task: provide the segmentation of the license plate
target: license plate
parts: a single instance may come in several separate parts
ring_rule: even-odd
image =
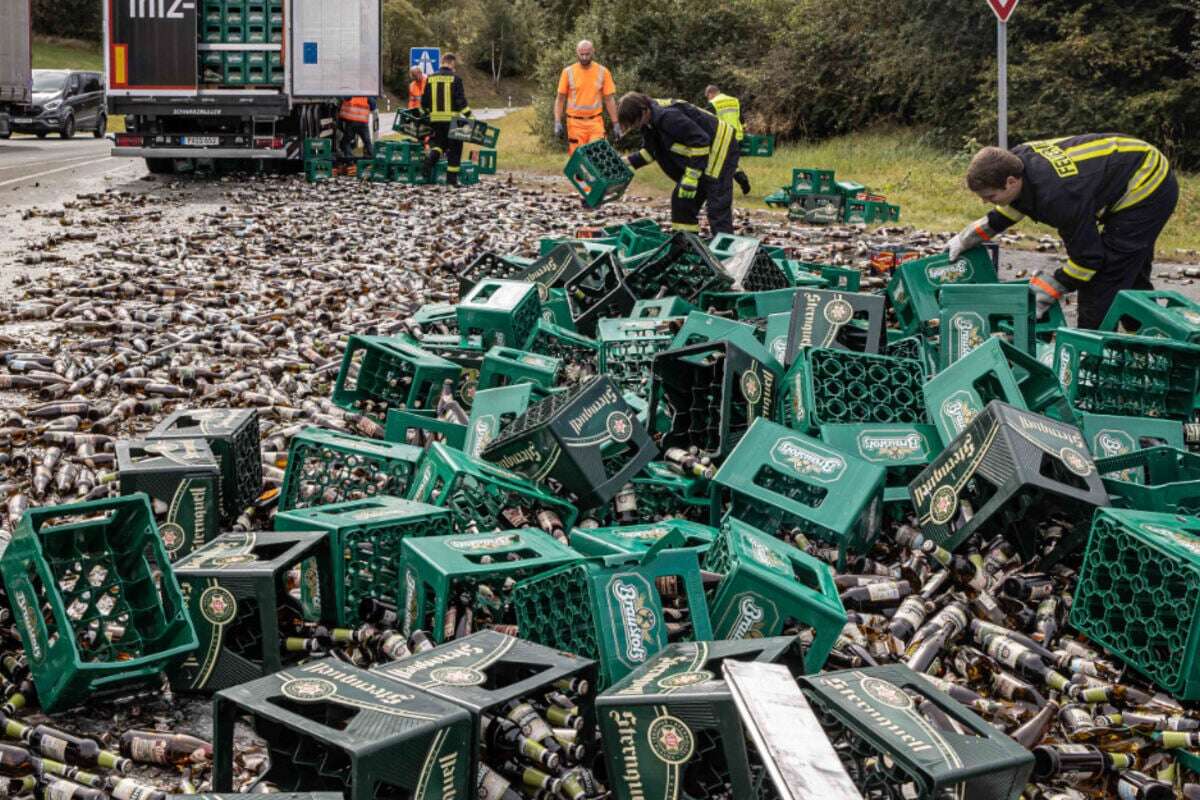
[[[212,136],[194,136],[190,137],[181,137],[182,144],[186,146],[215,146],[220,144],[220,137]]]
[[[34,120],[31,118],[13,118],[12,121],[15,124],[31,124]]]

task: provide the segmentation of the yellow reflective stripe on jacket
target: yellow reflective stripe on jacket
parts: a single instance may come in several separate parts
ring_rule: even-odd
[[[688,232],[699,232],[700,228],[699,224],[690,224],[686,223],[672,222],[671,226],[673,230]]]
[[[1114,136],[1092,141],[1066,148],[1063,152],[1074,161],[1081,161],[1110,155],[1117,152],[1144,152],[1153,148],[1143,141],[1127,137]]]
[[[740,142],[745,134],[741,121],[740,110],[740,102],[737,98],[722,94],[717,94],[710,102],[719,118],[734,128],[737,138]]]
[[[1025,215],[1010,206],[995,206],[994,210],[1014,223],[1019,222],[1025,218]]]
[[[681,143],[676,143],[671,145],[670,152],[681,155],[688,158],[709,155],[710,151],[710,146],[698,147],[690,147]]]
[[[714,179],[719,176],[723,168],[731,143],[736,136],[733,127],[723,121],[718,120],[716,135],[713,142],[705,174]]]
[[[648,150],[644,149],[639,150],[638,155],[646,164],[655,163],[655,157]]]
[[[430,122],[446,122],[451,120],[454,116],[452,108],[452,88],[454,76],[450,75],[434,75],[429,78],[432,98],[430,113]]]
[[[1130,180],[1126,194],[1117,200],[1109,209],[1112,214],[1133,206],[1143,201],[1153,194],[1166,178],[1170,168],[1168,160],[1156,148],[1151,148],[1139,169]]]
[[[1074,279],[1085,282],[1089,281],[1096,275],[1096,270],[1080,266],[1072,260],[1068,259],[1067,263],[1063,268],[1063,272]]]
[[[687,168],[680,182],[681,185],[690,188],[697,188],[701,175],[700,171],[693,168]]]

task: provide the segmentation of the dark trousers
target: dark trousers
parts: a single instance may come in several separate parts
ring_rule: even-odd
[[[672,194],[671,203],[672,225],[674,229],[694,232],[698,231],[699,210],[706,205],[711,234],[734,233],[733,212],[733,182],[738,166],[740,152],[736,142],[732,142],[722,169],[717,179],[702,177],[696,196],[690,199],[678,197],[678,184]]]
[[[356,122],[343,120],[342,154],[347,159],[353,159],[356,138],[362,141],[364,158],[373,158],[373,148],[370,124],[365,122]]]
[[[1101,236],[1104,249],[1104,266],[1089,282],[1080,288],[1078,295],[1078,327],[1092,329],[1099,327],[1119,292],[1123,290],[1150,290],[1154,288],[1150,277],[1156,241],[1174,211],[1178,201],[1179,187],[1173,169],[1151,196],[1137,205],[1119,212],[1104,221]]]
[[[427,178],[431,179],[435,176],[436,165],[444,153],[447,160],[447,185],[457,185],[464,146],[464,141],[450,139],[449,134],[451,126],[451,122],[431,122],[432,133],[430,140],[430,150],[426,163]]]

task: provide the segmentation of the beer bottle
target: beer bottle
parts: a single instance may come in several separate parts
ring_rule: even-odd
[[[884,605],[894,605],[900,600],[912,593],[912,588],[908,581],[887,581],[851,588],[841,593],[841,599],[848,607],[857,608]]]
[[[623,525],[634,524],[638,518],[638,499],[633,483],[626,483],[616,495],[613,500],[617,523]]]
[[[184,734],[173,734],[148,731],[130,730],[122,735],[120,741],[120,752],[128,758],[141,763],[164,765],[180,765],[204,763],[212,760],[212,745],[198,738]]]
[[[1136,757],[1126,753],[1112,753],[1103,751],[1091,744],[1071,744],[1041,745],[1032,748],[1035,759],[1033,779],[1046,779],[1056,776],[1073,780],[1085,780],[1118,771],[1132,769],[1136,764]]]
[[[1117,797],[1121,800],[1174,800],[1175,796],[1173,787],[1169,784],[1133,770],[1126,770],[1119,775],[1117,783]]]
[[[1054,722],[1059,710],[1058,704],[1050,700],[1039,712],[1010,734],[1011,738],[1028,749],[1041,740],[1050,726]]]
[[[1001,587],[1001,592],[1010,597],[1031,602],[1038,602],[1049,597],[1054,593],[1055,585],[1054,579],[1050,576],[1045,574],[1032,574],[1028,575],[1016,575],[1006,578]]]
[[[934,607],[933,603],[918,595],[910,595],[903,600],[893,616],[888,626],[889,633],[903,642],[907,642],[922,624],[930,611]]]
[[[590,691],[590,684],[587,679],[577,676],[567,678],[562,678],[557,680],[552,684],[555,688],[570,695],[575,695],[581,697],[586,697]]]
[[[503,755],[517,754],[532,762],[553,770],[559,766],[560,758],[537,741],[525,735],[518,725],[507,719],[484,714],[481,718],[484,728],[484,745]]]
[[[360,601],[358,612],[361,619],[365,622],[385,628],[393,628],[399,621],[399,617],[394,606],[374,597],[365,597]]]
[[[31,747],[46,756],[61,762],[82,766],[98,766],[128,774],[133,764],[127,759],[103,749],[98,742],[90,738],[78,737],[44,725],[38,725],[23,729],[20,737]],[[9,725],[15,721],[9,720]]]
[[[436,648],[436,646],[424,631],[417,630],[412,632],[409,638],[410,649],[414,653],[418,653],[427,652]]]
[[[1035,619],[1035,632],[1030,637],[1044,645],[1053,640],[1058,631],[1058,612],[1060,601],[1060,595],[1053,595],[1042,600],[1037,607]]]
[[[27,795],[34,791],[38,783],[37,779],[33,774],[19,777],[0,777],[0,798],[13,798]]]
[[[0,774],[11,776],[23,776],[35,772],[36,758],[25,748],[12,745],[0,744]]]
[[[34,789],[34,797],[38,800],[107,800],[106,794],[100,790],[74,783],[68,780],[46,776],[36,782]]]
[[[494,768],[510,781],[516,782],[530,790],[546,790],[556,794],[559,787],[560,781],[552,776],[533,767],[525,766],[514,760],[507,759]]]
[[[522,795],[513,790],[510,783],[505,777],[481,762],[478,766],[475,787],[477,800],[523,800]]]
[[[1200,748],[1200,732],[1194,731],[1163,731],[1155,737],[1160,741],[1162,747],[1168,749],[1182,748],[1191,749],[1195,749]],[[1128,716],[1128,713],[1122,716]]]

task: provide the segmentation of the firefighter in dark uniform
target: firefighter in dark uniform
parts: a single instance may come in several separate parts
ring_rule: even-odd
[[[671,201],[672,229],[680,231],[699,232],[698,220],[700,208],[706,205],[711,233],[733,233],[733,182],[739,159],[739,150],[735,128],[717,117],[686,102],[675,100],[665,104],[640,93],[630,93],[621,98],[618,111],[619,122],[626,131],[641,130],[644,148],[628,157],[629,164],[636,169],[657,161],[664,173],[676,182]]]
[[[446,54],[442,58],[440,71],[428,78],[420,106],[428,112],[432,130],[430,150],[424,166],[424,176],[427,181],[433,179],[438,162],[444,153],[447,159],[447,185],[457,187],[464,143],[460,140],[452,140],[449,136],[452,120],[459,116],[471,117],[471,110],[468,104],[462,79],[455,75],[456,57],[452,54]]]
[[[1153,289],[1150,276],[1156,240],[1176,207],[1179,187],[1168,161],[1154,146],[1130,136],[1118,134],[1087,134],[1022,144],[1009,151],[994,147],[983,148],[972,160],[967,173],[967,187],[996,208],[952,238],[948,255],[955,260],[962,251],[988,241],[1025,217],[1056,227],[1069,255],[1067,264],[1050,275],[1039,273],[1030,281],[1036,295],[1039,318],[1066,293],[1078,291],[1078,327],[1098,328],[1119,291]]]

